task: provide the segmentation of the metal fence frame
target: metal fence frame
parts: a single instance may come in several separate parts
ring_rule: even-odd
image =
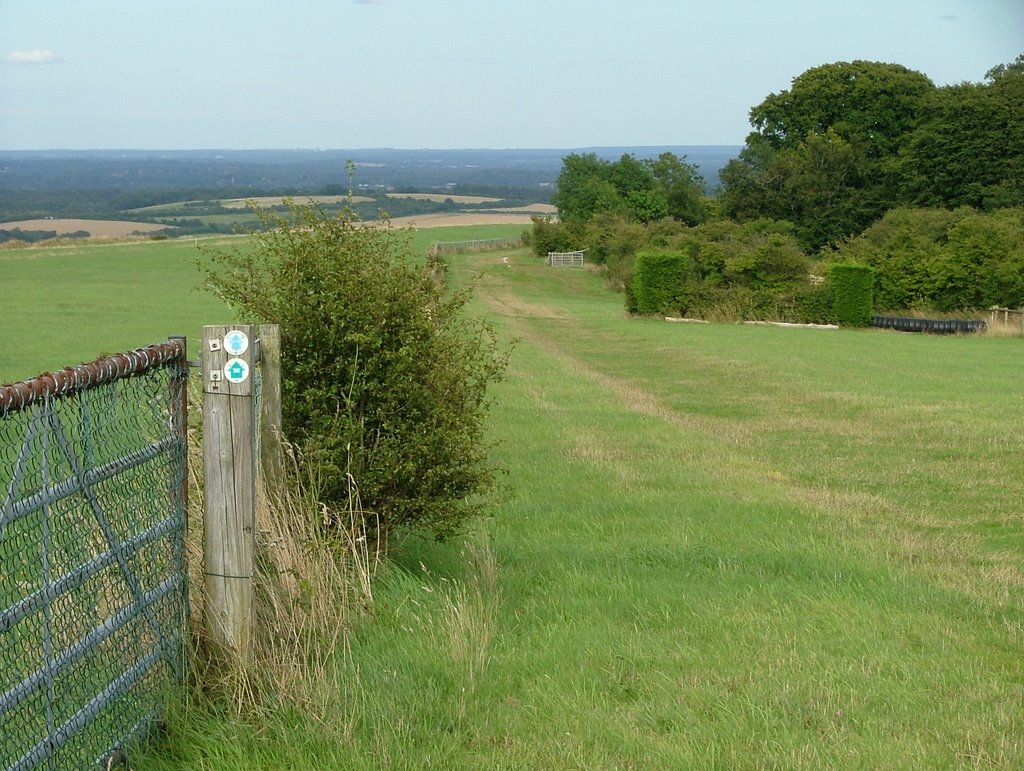
[[[0,386],[0,429],[10,420],[21,441],[12,467],[0,473],[0,561],[0,726],[0,768],[77,768],[110,763],[132,739],[150,727],[162,701],[167,684],[184,681],[188,607],[185,543],[187,494],[187,364],[185,338],[174,338],[164,343],[119,354],[12,385]],[[65,425],[77,412],[64,406],[108,388],[118,400],[127,379],[154,378],[152,403],[133,407],[150,411],[147,419],[128,422],[139,427],[137,438],[121,432],[113,456],[94,466],[73,440],[87,428]],[[138,472],[143,466],[167,473],[159,482],[167,511],[153,514],[155,523],[127,534],[115,532],[108,507],[118,505],[102,497],[107,483]],[[88,525],[97,543],[90,557],[75,565],[58,564],[47,548],[52,508],[65,507]],[[105,683],[98,678],[70,691],[85,691],[80,702],[69,699],[67,690],[54,698],[55,683],[73,676],[108,649],[103,646],[123,645],[133,653]],[[76,591],[106,575],[128,596],[117,609],[107,606],[54,628],[76,606]],[[16,542],[4,543],[5,531],[22,527],[27,533],[38,519],[42,535],[36,556]],[[138,576],[147,549],[158,549],[166,556],[169,575]],[[37,639],[44,641],[43,650],[28,666],[32,672],[17,671],[12,661]],[[16,581],[17,571],[33,565],[37,555],[42,567],[32,581]],[[101,734],[83,730],[101,718]],[[30,457],[37,442],[47,449],[34,460]],[[76,639],[69,639],[68,628],[82,631]],[[25,471],[34,464],[42,473]]]
[[[547,263],[553,267],[583,267],[585,262],[585,257],[587,250],[579,250],[570,252],[548,252]]]

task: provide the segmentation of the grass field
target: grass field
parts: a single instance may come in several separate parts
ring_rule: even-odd
[[[140,347],[183,333],[190,339],[190,355],[195,359],[203,325],[230,323],[234,316],[216,297],[202,289],[197,263],[202,257],[199,244],[227,248],[243,243],[239,238],[209,237],[150,242],[94,243],[87,242],[0,250],[0,305],[3,309],[0,339],[0,383],[27,378],[44,371],[92,360],[103,354]],[[413,249],[422,254],[431,241],[515,236],[522,231],[521,225],[419,230],[412,233]]]
[[[506,490],[489,519],[462,540],[441,545],[408,538],[380,570],[371,605],[338,652],[338,676],[320,681],[297,703],[271,704],[241,719],[228,706],[195,701],[170,717],[167,739],[135,762],[145,769],[409,768],[480,769],[871,768],[1024,768],[1024,522],[1020,440],[1024,403],[1020,388],[1021,339],[918,336],[887,332],[677,324],[625,318],[620,300],[590,271],[545,268],[541,261],[520,250],[451,257],[453,277],[477,283],[476,309],[517,342],[507,379],[495,390],[491,421],[496,456],[508,470]],[[185,245],[162,242],[124,262],[158,282],[157,265],[177,262],[178,283],[189,286]],[[164,295],[182,323],[223,311],[184,290]],[[12,265],[25,293],[44,292],[30,281],[30,254],[12,262],[0,251],[5,303]],[[415,245],[504,235],[492,229],[415,233]],[[89,285],[97,265],[56,254],[65,280]],[[91,312],[75,317],[84,325],[115,295],[95,289]]]
[[[273,708],[261,717],[239,720],[214,707],[198,705],[174,719],[169,741],[144,759],[146,768],[576,768],[1018,768],[1024,766],[1024,486],[1019,445],[1024,406],[1019,387],[1020,340],[712,325],[677,325],[625,319],[620,302],[592,272],[549,269],[520,251],[456,257],[455,275],[478,274],[479,309],[518,342],[509,376],[496,392],[491,426],[509,486],[492,519],[457,544],[403,543],[378,579],[373,607],[339,653],[340,673],[311,704]]]

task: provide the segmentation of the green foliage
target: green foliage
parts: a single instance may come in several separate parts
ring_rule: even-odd
[[[595,264],[602,265],[606,281],[612,287],[618,290],[630,286],[636,251],[649,245],[652,239],[649,226],[635,221],[619,213],[606,212],[597,214],[587,223],[582,240],[588,251],[588,259]]]
[[[579,241],[576,232],[578,228],[571,227],[565,223],[557,221],[547,216],[531,216],[533,226],[529,241],[534,253],[539,257],[546,257],[549,252],[560,252],[573,251],[579,248]]]
[[[836,250],[835,258],[842,261],[855,261],[872,266],[876,271],[876,307],[886,310],[917,308],[945,311],[986,308],[992,305],[1019,307],[1024,304],[1024,207],[985,213],[964,207],[953,211],[941,209],[894,209],[856,238]]]
[[[469,290],[445,294],[426,268],[414,264],[405,232],[382,226],[360,226],[344,216],[328,217],[314,207],[292,205],[288,218],[263,210],[258,212],[264,229],[251,251],[210,251],[209,285],[247,319],[281,324],[284,430],[319,478],[323,499],[335,505],[347,502],[349,475],[353,478],[369,523],[376,522],[383,535],[397,527],[421,530],[442,538],[459,530],[482,506],[476,496],[492,488],[496,476],[482,439],[486,387],[501,376],[505,363],[489,327],[462,316]]]
[[[791,89],[770,96],[751,110],[751,122],[754,128],[739,158],[729,163],[723,171],[722,212],[743,221],[758,216],[794,221],[802,245],[813,250],[859,233],[890,206],[897,181],[891,163],[905,143],[920,105],[935,89],[928,77],[898,65],[857,61],[836,63],[813,68],[794,79]]]
[[[636,256],[632,281],[632,297],[635,302],[636,312],[643,314],[676,314],[686,307],[686,284],[687,268],[685,256],[681,253],[661,252],[640,252]]]
[[[833,310],[831,289],[826,282],[816,285],[808,285],[797,290],[792,297],[792,320],[797,323],[810,324],[820,324],[831,323],[836,320]]]
[[[745,244],[745,248],[736,251],[725,260],[724,277],[729,284],[757,289],[778,289],[807,281],[809,262],[806,256],[792,238],[778,233],[767,233],[752,242]]]
[[[558,208],[562,222],[584,224],[596,215],[609,212],[623,215],[640,222],[652,222],[670,216],[688,224],[696,224],[707,219],[708,211],[703,198],[703,180],[695,167],[667,151],[655,159],[639,160],[627,153],[615,162],[602,160],[595,154],[571,154],[563,159],[563,166],[552,201]]]
[[[58,233],[54,230],[49,231],[39,230],[22,230],[18,228],[14,228],[9,230],[0,229],[0,243],[14,242],[27,243],[33,243],[56,238]]]
[[[880,158],[891,155],[899,149],[905,135],[914,124],[922,100],[936,88],[931,80],[924,75],[900,65],[859,60],[822,65],[809,69],[793,80],[791,88],[769,96],[749,113],[754,131],[747,143],[763,142],[777,149],[796,149],[811,134],[823,135],[831,129],[846,141],[861,148],[867,157]]]
[[[592,217],[585,230],[582,239],[594,261],[603,265],[604,278],[610,287],[626,291],[626,308],[632,312],[660,312],[669,308],[659,308],[660,300],[649,303],[644,294],[642,277],[639,293],[635,281],[635,261],[640,252],[681,254],[684,258],[676,277],[680,282],[669,301],[673,312],[682,311],[718,317],[793,319],[797,302],[794,298],[809,286],[810,261],[799,246],[790,223],[761,219],[741,224],[726,220],[711,221],[695,227],[687,227],[672,218],[644,224],[617,213],[606,213]]]
[[[838,323],[850,326],[870,326],[873,307],[874,270],[868,266],[851,263],[837,263],[830,266],[828,278],[830,287],[832,312]]]
[[[966,205],[988,210],[1024,204],[1024,60],[1024,54],[1012,65],[999,65],[988,73],[988,82],[984,84],[964,83],[937,90],[923,105],[921,120],[909,138],[908,145],[900,163],[904,192],[903,199],[916,205],[952,207]]]
[[[721,212],[738,220],[766,217],[793,221],[802,244],[811,251],[836,245],[860,233],[892,207],[907,205],[950,207],[967,205],[988,210],[1024,205],[1024,54],[1010,65],[998,65],[987,73],[988,82],[936,88],[926,76],[898,65],[861,61],[836,63],[809,69],[793,80],[792,88],[769,96],[751,111],[752,131],[740,156],[722,170]]]
[[[975,308],[987,308],[993,305],[1020,307],[1024,304],[1024,208],[1002,210],[989,214],[971,213],[953,226],[948,233],[948,241],[941,253],[943,259],[938,263],[935,302],[937,308],[944,310]]]
[[[667,208],[667,215],[680,222],[689,225],[697,225],[709,219],[710,215],[708,202],[704,197],[704,180],[695,167],[671,152],[659,154],[658,158],[645,161],[645,165],[655,179],[657,191],[664,196]]]
[[[609,211],[623,208],[618,191],[610,179],[611,173],[611,164],[598,158],[595,153],[587,154],[570,154],[563,159],[563,166],[557,181],[556,191],[552,198],[552,203],[558,208],[560,221],[585,223],[597,211]]]

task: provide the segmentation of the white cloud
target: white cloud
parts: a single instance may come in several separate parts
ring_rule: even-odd
[[[57,61],[57,55],[54,51],[47,49],[32,49],[12,52],[4,56],[4,62],[10,64],[43,64]]]

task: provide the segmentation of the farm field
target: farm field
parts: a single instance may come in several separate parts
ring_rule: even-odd
[[[442,228],[472,225],[520,225],[519,232],[531,226],[534,209],[525,212],[521,211],[494,211],[465,213],[443,213],[405,216],[392,218],[389,222],[396,227],[433,228]]]
[[[410,193],[397,192],[386,194],[390,198],[406,198],[436,202],[442,202],[449,200],[456,204],[472,204],[493,203],[498,202],[502,199],[493,197],[460,195],[449,195],[441,193]]]
[[[328,196],[291,196],[297,203],[341,204],[350,201],[355,203],[373,201],[371,197],[361,196],[333,195]],[[222,205],[228,208],[247,209],[250,199],[260,206],[279,206],[285,202],[286,197],[280,196],[265,196],[251,199],[242,198],[230,199],[222,201]]]
[[[201,704],[172,717],[167,741],[142,759],[140,767],[160,769],[341,768],[1018,768],[1024,765],[1024,488],[1019,445],[1024,406],[1019,387],[1020,340],[725,325],[677,325],[625,317],[621,302],[592,271],[548,268],[524,250],[451,257],[457,281],[476,276],[476,307],[517,343],[507,378],[495,392],[491,427],[497,456],[508,470],[507,489],[488,520],[464,538],[444,545],[408,538],[379,573],[372,606],[338,653],[339,679],[324,681],[310,704],[272,705],[246,720]]]
[[[94,238],[122,238],[138,233],[143,234],[164,229],[166,226],[162,224],[127,221],[79,219],[35,219],[0,223],[0,230],[19,229],[23,231],[55,231],[60,235],[86,230]]]
[[[53,218],[15,221],[0,223],[0,230],[55,231],[58,236],[86,231],[94,239],[122,239],[167,230],[173,234],[177,225],[199,222],[204,225],[232,228],[241,234],[257,226],[256,217],[247,207],[248,199],[226,199],[213,203],[222,209],[214,213],[207,211],[202,202],[180,202],[145,207],[124,211],[126,217],[143,215],[162,220],[158,222],[138,222],[130,220],[76,219]],[[556,215],[558,210],[550,204],[539,202],[527,205],[424,213],[391,217],[391,223],[397,227],[431,228],[482,225],[517,225],[530,226],[534,215]],[[331,206],[347,201],[358,204],[375,200],[364,196],[295,196],[294,201],[301,205],[314,203]],[[429,194],[394,194],[394,198],[411,198],[419,200],[443,201],[445,197]],[[502,200],[470,196],[454,196],[462,206],[490,201],[496,202]],[[253,199],[262,207],[280,206],[285,198],[277,196]],[[378,214],[362,212],[363,218],[373,220]]]
[[[221,199],[214,201],[185,201],[141,207],[129,210],[155,216],[166,215],[181,216],[187,214],[191,207],[208,203],[217,203],[225,208],[240,209],[247,209],[248,201],[252,200],[260,206],[275,206],[283,204],[286,196],[260,196],[251,198],[237,198]],[[301,203],[338,204],[350,200],[348,195],[297,195],[291,197],[296,201]],[[363,196],[355,196],[351,199],[355,202],[365,202],[373,199]]]
[[[215,237],[97,243],[86,241],[0,250],[0,302],[4,310],[0,340],[0,383],[24,379],[45,371],[95,359],[100,355],[143,346],[182,334],[189,338],[190,357],[196,358],[203,324],[231,323],[233,313],[217,298],[201,288],[201,276],[196,268],[203,255],[199,247],[229,248],[244,243],[244,237]],[[411,231],[413,247],[423,253],[432,241],[516,236],[523,228],[501,224]]]

